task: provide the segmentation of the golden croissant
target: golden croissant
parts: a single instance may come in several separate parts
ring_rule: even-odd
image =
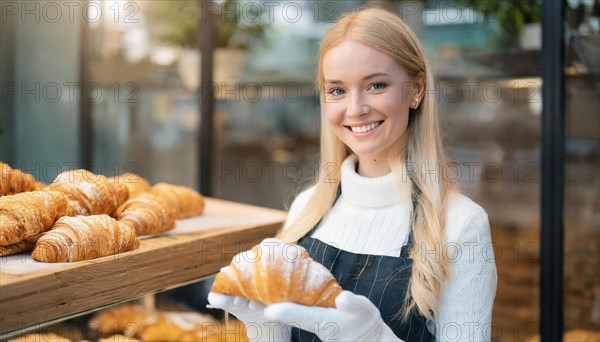
[[[10,195],[18,193],[37,190],[42,183],[38,183],[32,175],[17,169],[12,169],[8,164],[0,162],[0,196]]]
[[[69,204],[68,199],[63,193],[55,191],[33,191],[0,197],[0,245],[3,246],[11,245],[49,230],[53,225],[56,220],[63,216],[70,216],[75,214],[74,210]]]
[[[119,207],[113,216],[123,223],[133,228],[138,236],[145,235],[162,233],[171,229],[175,226],[175,215],[174,208],[161,198],[151,193],[144,193],[136,197],[129,199]]]
[[[175,209],[175,213],[177,219],[199,215],[203,213],[205,204],[204,203],[204,199],[202,195],[193,189],[185,186],[174,185],[166,183],[158,183],[152,187],[151,192],[160,197],[172,205]]]
[[[128,187],[129,193],[129,199],[140,195],[145,192],[150,191],[151,187],[150,183],[142,177],[136,174],[127,172],[121,175],[107,178],[108,180],[114,183],[119,183],[123,184]]]
[[[72,170],[63,172],[56,177],[53,183],[48,186],[48,190],[60,191],[66,194],[70,201],[71,205],[75,208],[77,215],[88,215],[111,214],[127,199],[129,195],[127,187],[123,184],[110,182],[104,175],[97,175],[82,169],[77,170]]]
[[[71,262],[87,260],[134,250],[139,246],[139,241],[133,229],[107,215],[95,215],[89,216],[63,217],[56,222],[51,230],[42,235],[37,242],[32,254],[33,259],[45,262]]]
[[[237,254],[233,259],[229,266],[222,268],[216,276],[211,292],[237,296],[270,304],[280,302],[293,302],[310,306],[335,307],[335,299],[342,289],[327,268],[310,258],[306,249],[301,246],[289,244],[279,239],[269,238],[247,251]]]

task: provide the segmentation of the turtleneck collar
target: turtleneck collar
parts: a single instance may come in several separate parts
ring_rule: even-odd
[[[396,175],[392,172],[380,177],[375,177],[371,178],[362,176],[357,173],[357,167],[358,157],[354,154],[350,154],[343,162],[341,168],[341,180],[342,194],[345,201],[355,206],[369,208],[381,208],[397,204],[404,201],[410,202],[411,198],[410,193],[410,181],[407,176],[400,178],[405,181],[399,184]],[[400,170],[406,175],[406,168],[404,162]]]

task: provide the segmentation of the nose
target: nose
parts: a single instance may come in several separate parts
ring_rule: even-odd
[[[357,118],[370,112],[370,106],[366,103],[361,95],[356,94],[350,98],[346,112],[346,116],[353,118]]]

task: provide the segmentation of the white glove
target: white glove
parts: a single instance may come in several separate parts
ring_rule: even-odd
[[[287,325],[294,326],[315,334],[323,341],[401,341],[384,322],[377,307],[365,296],[357,295],[349,291],[344,291],[336,297],[336,308],[312,307],[289,302],[272,304],[265,308],[264,314],[267,319],[281,322]]]
[[[244,298],[214,293],[210,292],[208,296],[209,308],[217,308],[227,311],[236,317],[246,325],[246,332],[250,341],[291,341],[291,327],[279,322],[268,320],[264,315],[264,310],[265,306],[262,302],[252,301]]]

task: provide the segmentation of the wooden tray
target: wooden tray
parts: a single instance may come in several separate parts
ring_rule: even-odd
[[[138,250],[130,252],[83,262],[53,264],[39,263],[32,260],[29,254],[0,258],[0,340],[111,305],[201,280],[210,276],[229,263],[234,255],[253,246],[265,238],[274,236],[286,217],[286,212],[210,198],[207,197],[205,215],[178,221],[176,228],[167,234],[143,239]]]

